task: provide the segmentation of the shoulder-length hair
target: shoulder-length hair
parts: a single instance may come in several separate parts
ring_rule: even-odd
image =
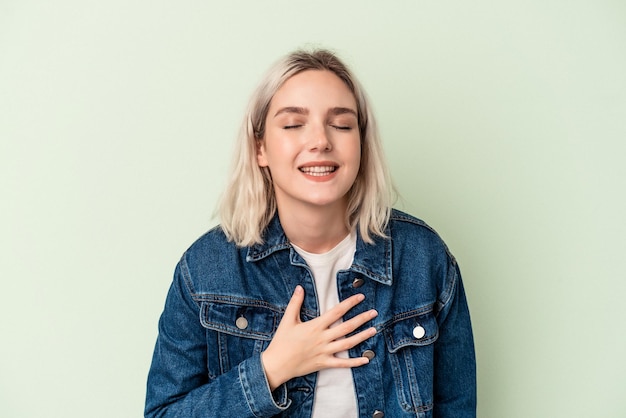
[[[380,138],[372,111],[365,93],[360,84],[347,67],[334,53],[324,49],[318,49],[311,51],[299,50],[288,54],[271,67],[251,97],[235,147],[231,174],[218,209],[222,228],[228,239],[243,247],[262,242],[263,232],[276,212],[276,201],[271,175],[267,167],[259,167],[257,160],[257,141],[264,139],[266,120],[272,98],[279,88],[291,77],[306,70],[321,70],[330,71],[339,77],[348,87],[356,99],[358,122],[361,144],[361,154],[360,167],[354,184],[348,192],[348,204],[346,216],[346,225],[351,231],[358,227],[362,238],[365,242],[372,243],[372,235],[384,237],[395,195],[383,154]]]

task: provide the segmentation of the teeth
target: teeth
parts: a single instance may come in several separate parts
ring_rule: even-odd
[[[337,167],[331,166],[312,166],[310,167],[301,167],[300,170],[301,171],[310,175],[316,176],[320,176],[327,175],[335,171]]]

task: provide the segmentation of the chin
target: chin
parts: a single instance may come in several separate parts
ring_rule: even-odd
[[[311,206],[325,207],[344,204],[347,200],[345,195],[339,197],[335,196],[329,197],[331,196],[322,196],[314,197],[308,196],[310,197],[306,200]]]

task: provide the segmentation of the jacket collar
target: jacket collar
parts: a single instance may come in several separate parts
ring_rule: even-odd
[[[375,281],[388,285],[392,285],[392,248],[390,236],[391,231],[388,225],[385,231],[387,238],[373,236],[373,244],[369,244],[363,241],[361,235],[357,230],[357,235],[356,250],[351,268],[351,271],[357,272]],[[246,260],[249,262],[256,262],[278,251],[291,249],[292,247],[283,230],[277,215],[275,215],[265,230],[263,236],[263,243],[251,245],[248,249]]]

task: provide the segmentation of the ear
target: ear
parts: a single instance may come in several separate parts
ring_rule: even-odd
[[[257,162],[260,167],[266,167],[270,164],[268,164],[266,156],[264,140],[262,139],[257,139],[256,142],[256,146]]]

